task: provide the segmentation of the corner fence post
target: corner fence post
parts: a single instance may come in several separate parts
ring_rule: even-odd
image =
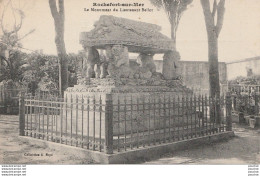
[[[231,115],[232,109],[232,102],[230,93],[227,93],[226,96],[226,127],[227,125],[226,130],[228,131],[232,131],[232,119]]]
[[[113,105],[112,96],[111,94],[107,94],[106,96],[105,107],[105,148],[105,152],[108,154],[113,154]]]
[[[25,127],[25,102],[24,93],[21,93],[19,97],[19,135],[21,136],[25,136],[25,131],[24,133]]]

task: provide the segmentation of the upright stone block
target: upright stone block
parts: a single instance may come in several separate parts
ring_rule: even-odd
[[[163,68],[162,73],[165,79],[169,80],[178,78],[180,76],[179,73],[179,67],[178,63],[180,59],[180,56],[178,52],[174,51],[168,51],[170,52],[166,52],[163,57]]]

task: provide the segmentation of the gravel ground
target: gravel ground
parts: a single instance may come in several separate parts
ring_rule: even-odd
[[[28,143],[18,138],[18,116],[12,116],[0,115],[0,164],[86,164],[91,163],[91,161],[79,159],[76,155],[69,155],[64,151],[51,149],[46,146],[41,146],[41,147],[34,145]],[[24,156],[28,154],[28,153],[33,154],[43,154],[43,156]],[[45,156],[47,152],[48,156]]]
[[[211,144],[212,145],[200,146],[192,149],[180,151],[163,156],[159,159],[154,161],[146,162],[146,164],[229,164],[227,165],[236,164],[260,164],[260,129],[251,129],[247,126],[243,126],[233,123],[233,129],[235,133],[235,137],[229,140]]]
[[[160,159],[144,163],[147,164],[260,164],[260,129],[250,129],[250,127],[233,124],[233,128],[236,136],[230,140],[197,147],[193,149],[186,150],[164,155]],[[59,151],[42,146],[43,147],[36,146],[23,141],[18,138],[18,116],[12,116],[0,115],[0,164],[86,164],[91,163],[91,161],[79,159],[76,155],[69,155],[64,151]],[[26,153],[47,153],[52,156],[25,156]]]

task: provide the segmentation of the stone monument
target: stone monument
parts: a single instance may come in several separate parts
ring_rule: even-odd
[[[174,44],[172,40],[160,33],[161,28],[157,25],[111,16],[101,16],[99,20],[94,24],[95,28],[89,32],[82,32],[80,35],[80,41],[86,53],[83,63],[83,68],[78,80],[78,85],[67,89],[66,94],[70,92],[88,92],[90,91],[94,93],[135,93],[137,92],[141,94],[145,92],[151,94],[156,92],[159,93],[176,93],[180,94],[189,92],[191,91],[183,86],[178,73],[178,62],[180,58],[179,54],[174,49]],[[153,59],[154,54],[161,54],[164,53],[163,60],[163,74],[156,72],[156,68]],[[135,53],[139,53],[136,63],[129,63],[129,52]],[[101,50],[100,54],[97,50]]]
[[[101,16],[99,20],[94,24],[95,28],[89,32],[82,32],[80,35],[80,42],[86,52],[82,71],[78,79],[78,85],[68,88],[65,92],[65,97],[75,102],[75,97],[82,97],[86,103],[89,100],[99,98],[104,104],[108,98],[116,105],[121,101],[121,103],[136,103],[141,97],[145,102],[149,102],[148,97],[152,97],[157,101],[163,98],[175,97],[179,96],[180,98],[184,95],[192,95],[192,91],[184,86],[179,78],[178,71],[178,65],[179,55],[174,49],[174,42],[164,35],[160,33],[161,28],[157,25],[111,16]],[[153,59],[154,54],[164,54],[163,59],[163,73],[157,73]],[[129,52],[138,53],[139,55],[136,62],[129,61]],[[122,128],[113,127],[114,134],[119,133]],[[118,118],[116,114],[112,118]]]

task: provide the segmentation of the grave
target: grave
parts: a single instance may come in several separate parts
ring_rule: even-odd
[[[114,112],[124,109],[124,104],[139,104],[138,101],[143,101],[144,106],[150,102],[152,98],[157,103],[169,101],[173,97],[178,98],[186,97],[192,95],[192,91],[183,85],[181,79],[181,75],[179,75],[178,64],[180,57],[178,53],[175,49],[174,43],[171,39],[160,33],[161,27],[157,25],[111,16],[101,16],[99,20],[94,24],[94,29],[89,32],[81,32],[80,37],[80,42],[84,49],[85,53],[85,57],[82,63],[82,69],[78,76],[78,84],[73,87],[69,87],[65,92],[64,98],[69,102],[74,102],[81,100],[85,102],[89,101],[101,104],[106,104],[107,100],[112,101]],[[124,123],[124,119],[120,119],[122,115],[119,113],[113,113],[113,121],[117,120],[123,122],[118,125],[113,124],[113,134],[117,135],[130,132],[130,126]],[[163,59],[163,73],[156,72],[156,68],[153,59],[154,54],[164,54]],[[102,140],[105,136],[105,124],[102,122],[101,128],[90,126],[90,131],[96,130],[96,134],[101,133]],[[139,54],[137,61],[129,61],[129,52],[135,53]],[[144,115],[136,110],[130,115],[134,118],[139,118]],[[142,128],[148,129],[148,118],[147,116]],[[90,112],[90,125],[94,121],[93,116],[93,112]],[[100,114],[100,121],[105,121],[105,114]],[[128,120],[129,118],[131,109],[126,109]],[[163,123],[158,126],[153,126],[150,128],[162,128]],[[133,127],[138,126],[138,122],[134,122]],[[155,112],[159,113],[158,118],[161,118],[161,112]],[[121,103],[123,106],[116,106]],[[131,127],[135,132],[135,128]],[[81,124],[80,120],[78,123]]]

